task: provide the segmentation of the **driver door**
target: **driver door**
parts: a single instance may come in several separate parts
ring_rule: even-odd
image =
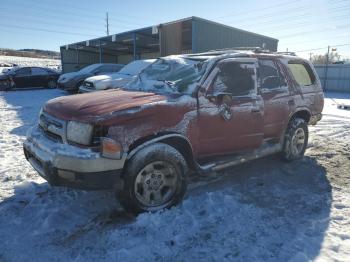
[[[204,84],[206,91],[203,99],[200,99],[200,105],[198,121],[199,143],[199,152],[200,157],[209,156],[231,154],[237,152],[259,148],[262,144],[263,140],[263,101],[260,95],[257,94],[257,59],[251,58],[229,58],[220,61],[216,66],[207,79]]]
[[[12,77],[14,82],[15,82],[16,88],[19,88],[32,87],[30,80],[31,72],[31,68],[27,67],[19,69],[16,71],[14,76]]]

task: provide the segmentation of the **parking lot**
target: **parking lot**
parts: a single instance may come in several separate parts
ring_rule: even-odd
[[[67,94],[59,90],[29,90],[29,91],[0,92],[0,179],[0,233],[2,240],[0,244],[0,260],[34,261],[61,260],[90,261],[94,260],[163,261],[182,260],[205,261],[217,260],[224,261],[307,261],[311,260],[324,261],[337,260],[346,261],[350,254],[350,115],[350,111],[337,109],[336,103],[350,103],[350,95],[327,93],[323,119],[314,127],[310,127],[310,139],[304,160],[286,164],[273,156],[228,169],[219,174],[213,174],[208,178],[193,177],[185,201],[179,206],[153,214],[147,213],[134,217],[127,214],[122,210],[111,192],[87,192],[63,188],[53,188],[40,178],[24,158],[22,146],[27,129],[36,123],[40,108],[48,99]]]

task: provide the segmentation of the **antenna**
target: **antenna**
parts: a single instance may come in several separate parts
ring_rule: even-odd
[[[106,12],[106,31],[108,37],[109,35],[109,19],[108,12]]]

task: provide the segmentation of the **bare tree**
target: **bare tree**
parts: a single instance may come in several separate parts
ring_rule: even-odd
[[[311,60],[313,64],[326,64],[327,60],[327,54],[323,54],[325,55],[316,55],[312,56]],[[331,63],[329,64],[336,62],[340,60],[340,55],[336,52],[330,52],[329,55],[328,63]]]

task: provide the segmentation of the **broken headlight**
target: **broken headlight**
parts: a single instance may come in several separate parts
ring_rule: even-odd
[[[73,121],[69,121],[67,125],[67,137],[68,141],[79,144],[85,145],[89,145],[91,142],[93,130],[93,126],[89,124]]]

